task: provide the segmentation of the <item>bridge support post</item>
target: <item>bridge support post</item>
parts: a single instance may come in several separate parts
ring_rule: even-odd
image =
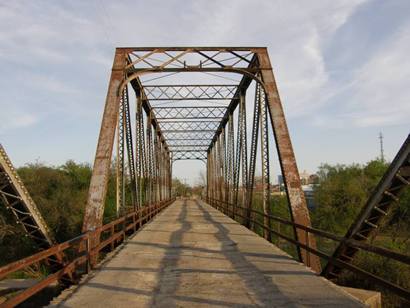
[[[121,100],[121,95],[119,91],[121,84],[124,79],[124,70],[126,63],[126,52],[122,49],[116,49],[106,100],[94,162],[93,169],[84,216],[83,224],[82,228],[83,232],[92,231],[96,229],[102,225],[105,202],[108,184],[115,134],[119,116],[119,112]],[[92,232],[90,235],[89,249],[92,249],[98,245],[100,241],[100,232]],[[90,261],[91,265],[95,265],[98,260],[98,253],[91,255]],[[84,244],[79,250],[85,250]]]
[[[296,161],[291,142],[281,102],[277,88],[268,54],[266,48],[260,48],[257,52],[261,75],[265,88],[269,112],[276,143],[278,154],[288,198],[292,220],[296,223],[306,226],[311,226],[310,218],[303,191],[302,191],[299,173],[297,168]],[[315,271],[319,273],[321,269],[320,261],[319,257],[299,248],[298,252],[301,260]],[[296,240],[316,250],[316,243],[314,237],[306,235],[304,231],[299,229],[295,231]]]
[[[109,176],[114,140],[118,117],[119,110],[120,98],[118,90],[124,77],[124,70],[126,63],[126,55],[124,49],[117,49],[115,55],[108,90],[98,142],[93,169],[83,223],[83,232],[93,230],[102,225],[103,214]],[[94,246],[98,239],[91,240],[91,245]]]

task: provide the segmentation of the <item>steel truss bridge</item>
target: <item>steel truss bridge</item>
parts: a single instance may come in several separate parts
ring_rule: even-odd
[[[353,271],[405,299],[410,300],[410,291],[354,265],[352,261],[359,251],[370,252],[410,266],[410,257],[373,245],[368,242],[377,232],[382,222],[410,182],[410,138],[406,140],[386,173],[357,218],[343,238],[312,227],[280,98],[266,47],[251,47],[189,47],[151,48],[129,47],[116,49],[100,131],[81,235],[65,243],[56,243],[44,220],[14,169],[3,148],[0,149],[0,195],[2,202],[38,246],[39,253],[0,268],[0,279],[34,264],[42,263],[50,268],[50,274],[37,284],[14,294],[0,307],[12,307],[28,299],[56,281],[65,286],[78,283],[81,276],[96,268],[107,253],[125,242],[123,252],[131,249],[128,243],[134,242],[142,251],[149,249],[136,239],[148,239],[164,249],[161,234],[168,234],[173,257],[185,249],[202,252],[218,252],[206,246],[207,242],[221,245],[220,252],[230,260],[241,281],[248,287],[261,279],[276,279],[274,275],[260,274],[260,266],[249,258],[256,255],[292,261],[271,243],[273,235],[295,245],[298,260],[305,265],[290,263],[301,272],[293,278],[294,284],[281,287],[301,290],[304,300],[288,298],[289,303],[312,305],[322,304],[356,306],[361,304],[330,288],[331,281],[316,286],[319,274],[333,281],[344,270]],[[172,193],[172,176],[174,163],[180,160],[200,160],[206,164],[206,188],[202,201],[175,200]],[[273,145],[284,181],[290,216],[290,221],[270,214]],[[103,226],[103,217],[109,179],[113,160],[116,174],[116,201],[118,218]],[[228,306],[236,302],[203,301],[189,294],[182,299],[173,288],[173,294],[160,295],[175,305],[189,306],[187,298],[196,303]],[[215,227],[207,234],[214,234],[204,242],[199,236],[186,244],[182,238],[185,231],[195,229],[196,224],[204,228],[211,223]],[[331,255],[316,249],[316,236],[339,243],[337,248]],[[254,202],[255,176],[261,174],[261,208],[256,208]],[[275,290],[268,290],[253,303],[277,305],[273,298]],[[277,224],[293,227],[294,237],[286,236],[272,226]],[[234,267],[240,258],[242,266],[253,268],[249,277]],[[229,224],[241,235],[250,237],[245,243],[239,238],[229,237],[231,230]],[[244,229],[262,228],[264,240]],[[97,305],[97,302],[81,302],[74,299],[72,305]],[[303,293],[303,283],[312,284],[312,292]],[[235,286],[223,286],[224,295],[234,291]],[[162,226],[172,228],[180,223],[182,230],[161,230]],[[225,244],[232,240],[238,247],[234,252]],[[333,304],[325,297],[326,292],[332,293]],[[254,244],[254,251],[246,251],[249,243]],[[192,241],[202,243],[197,247],[189,246]],[[137,271],[127,273],[141,279]],[[177,264],[172,262],[166,266],[178,268]],[[210,267],[218,261],[208,260]],[[273,260],[272,269],[279,270]],[[312,279],[304,282],[303,275]],[[205,281],[199,280],[195,284],[200,285]],[[165,269],[158,265],[159,273]],[[212,279],[206,283],[218,283]],[[87,279],[83,286],[87,290]]]

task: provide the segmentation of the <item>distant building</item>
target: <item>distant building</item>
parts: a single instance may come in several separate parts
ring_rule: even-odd
[[[302,189],[304,193],[308,209],[310,210],[314,210],[316,207],[316,205],[314,199],[314,184],[308,184],[306,185],[302,185]]]
[[[300,180],[302,185],[308,185],[309,183],[309,179],[310,175],[305,169],[304,171],[300,173]]]
[[[318,184],[319,182],[319,176],[317,174],[313,174],[309,176],[309,184]]]

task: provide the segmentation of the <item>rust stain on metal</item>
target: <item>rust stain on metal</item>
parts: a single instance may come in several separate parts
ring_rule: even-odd
[[[294,222],[306,226],[311,226],[310,218],[302,188],[294,154],[282,106],[266,48],[257,52],[260,66],[265,69],[261,69],[262,80],[265,86],[271,120],[276,142],[279,158],[290,207],[291,215]],[[319,273],[321,270],[320,259],[316,256],[302,249],[300,253],[302,261],[309,266],[315,271]],[[296,236],[298,240],[312,248],[316,248],[316,242],[313,236],[306,236],[305,232],[299,230],[295,230]]]

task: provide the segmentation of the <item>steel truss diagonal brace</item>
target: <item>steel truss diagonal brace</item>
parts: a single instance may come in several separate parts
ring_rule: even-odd
[[[112,154],[119,109],[120,99],[118,90],[124,77],[124,70],[126,63],[126,55],[125,50],[117,49],[115,56],[108,89],[102,122],[97,147],[93,169],[85,212],[83,224],[83,233],[89,230],[93,230],[102,225],[103,214],[108,182],[108,176],[111,163]]]
[[[291,215],[292,220],[296,223],[306,226],[311,226],[310,218],[304,194],[301,187],[300,178],[284,114],[282,105],[272,70],[268,54],[266,49],[258,50],[257,56],[261,70],[261,75],[265,88],[268,104],[268,109],[274,134],[281,168],[286,188]],[[319,273],[321,270],[320,259],[316,256],[302,249],[299,252],[301,260],[315,271]],[[316,245],[314,237],[299,228],[295,233],[298,240],[302,243],[315,249]]]
[[[387,170],[372,193],[356,219],[352,224],[344,237],[346,240],[339,243],[327,265],[322,272],[322,275],[328,278],[333,279],[338,277],[342,271],[342,267],[336,265],[333,261],[338,260],[347,263],[352,263],[358,249],[349,245],[347,241],[352,240],[360,242],[366,242],[377,234],[386,217],[397,203],[400,199],[401,193],[410,186],[410,134],[406,139]]]

